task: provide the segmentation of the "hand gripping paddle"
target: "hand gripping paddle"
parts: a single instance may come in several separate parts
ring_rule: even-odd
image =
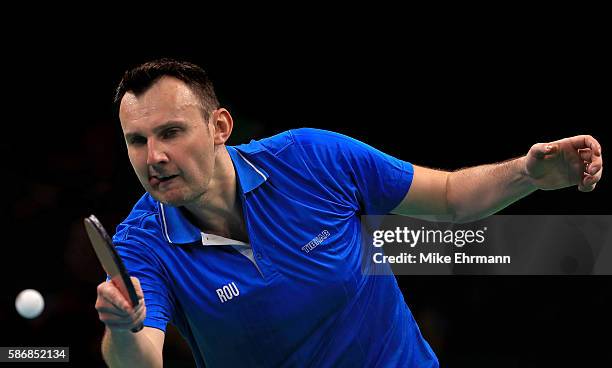
[[[108,234],[98,219],[93,214],[84,219],[85,228],[97,256],[104,270],[110,277],[114,285],[118,288],[125,298],[129,300],[134,308],[140,303],[133,284],[129,276],[121,259],[117,253]],[[132,332],[139,332],[143,327],[142,322],[140,325],[132,329]]]

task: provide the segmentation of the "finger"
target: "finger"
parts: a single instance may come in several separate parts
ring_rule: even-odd
[[[99,312],[98,315],[100,320],[106,324],[107,323],[131,322],[135,319],[131,316],[119,316],[109,313],[105,313]]]
[[[578,186],[578,190],[582,192],[590,192],[594,190],[596,186],[596,183],[592,183],[594,184],[586,185],[582,185],[582,184]]]
[[[601,146],[597,140],[593,137],[589,135],[582,135],[568,138],[575,149],[579,149],[590,148],[593,152],[595,156],[601,156]]]
[[[127,315],[120,316],[112,314],[106,313],[99,313],[99,319],[106,324],[111,323],[131,323],[133,324],[144,319],[145,312],[142,309],[137,312],[131,313]]]
[[[143,323],[146,316],[146,308],[142,307],[144,308],[140,308],[137,312],[133,314],[131,322],[130,329],[134,328],[138,326]]]
[[[590,163],[592,158],[593,151],[589,148],[585,148],[587,149],[579,149],[578,152],[582,160],[588,163]]]
[[[592,190],[592,183],[589,182],[592,180],[589,175],[585,173],[584,175],[583,173],[583,177],[578,186],[578,190],[582,192],[588,192]]]
[[[107,306],[96,306],[96,310],[100,313],[105,314],[109,314],[122,318],[126,318],[124,317],[129,316],[130,313],[117,308],[114,305],[110,304]]]
[[[130,328],[134,327],[138,325],[144,321],[146,314],[145,308],[140,308],[137,312],[131,313],[127,315],[119,316],[113,314],[105,313],[99,313],[99,319],[106,325],[111,327]]]
[[[107,282],[98,286],[98,297],[105,299],[109,303],[115,306],[119,309],[125,311],[129,308],[130,305],[126,299],[116,286],[111,282]]]
[[[144,295],[139,279],[135,277],[130,277],[136,291],[136,293],[139,299],[144,299]]]
[[[588,174],[592,175],[596,175],[602,171],[603,164],[603,160],[602,156],[592,155],[591,160],[589,164],[588,170]]]
[[[129,308],[127,310],[128,313],[133,314],[140,312],[144,307],[144,303],[141,301],[135,306],[129,306]]]
[[[126,308],[120,308],[117,306],[104,299],[97,302],[95,307],[98,312],[105,313],[110,313],[115,315],[124,317],[137,312],[144,308],[144,303],[139,303],[136,307],[129,306]]]
[[[585,174],[578,188],[580,191],[587,192],[592,191],[601,178],[601,173],[596,174],[598,175],[591,175]]]
[[[137,324],[143,322],[146,316],[146,308],[142,307],[135,315],[135,319],[134,319]]]
[[[138,319],[146,313],[146,307],[143,301],[137,305],[129,310],[130,315],[132,316],[134,320]],[[144,317],[141,318],[144,319]]]

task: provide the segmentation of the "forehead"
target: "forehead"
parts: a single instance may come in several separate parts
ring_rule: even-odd
[[[193,91],[181,80],[171,77],[162,77],[143,93],[137,96],[133,92],[129,91],[124,95],[121,101],[119,111],[119,115],[121,123],[124,128],[128,125],[146,120],[164,120],[182,118],[194,118],[194,114],[200,115],[201,109],[201,104],[199,99]]]

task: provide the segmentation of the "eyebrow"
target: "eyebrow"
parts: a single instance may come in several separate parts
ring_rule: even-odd
[[[160,125],[159,125],[153,129],[153,134],[157,134],[161,131],[165,130],[172,127],[185,127],[186,123],[182,121],[168,121],[164,123]],[[124,136],[125,140],[129,140],[134,137],[141,136],[143,135],[136,132],[129,132],[131,133],[126,133]]]

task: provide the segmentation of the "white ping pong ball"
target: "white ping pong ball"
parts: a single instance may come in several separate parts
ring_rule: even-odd
[[[32,319],[38,317],[42,312],[44,308],[44,300],[41,294],[37,290],[31,289],[26,289],[19,293],[17,297],[15,302],[15,306],[17,311],[21,316],[25,318]]]

